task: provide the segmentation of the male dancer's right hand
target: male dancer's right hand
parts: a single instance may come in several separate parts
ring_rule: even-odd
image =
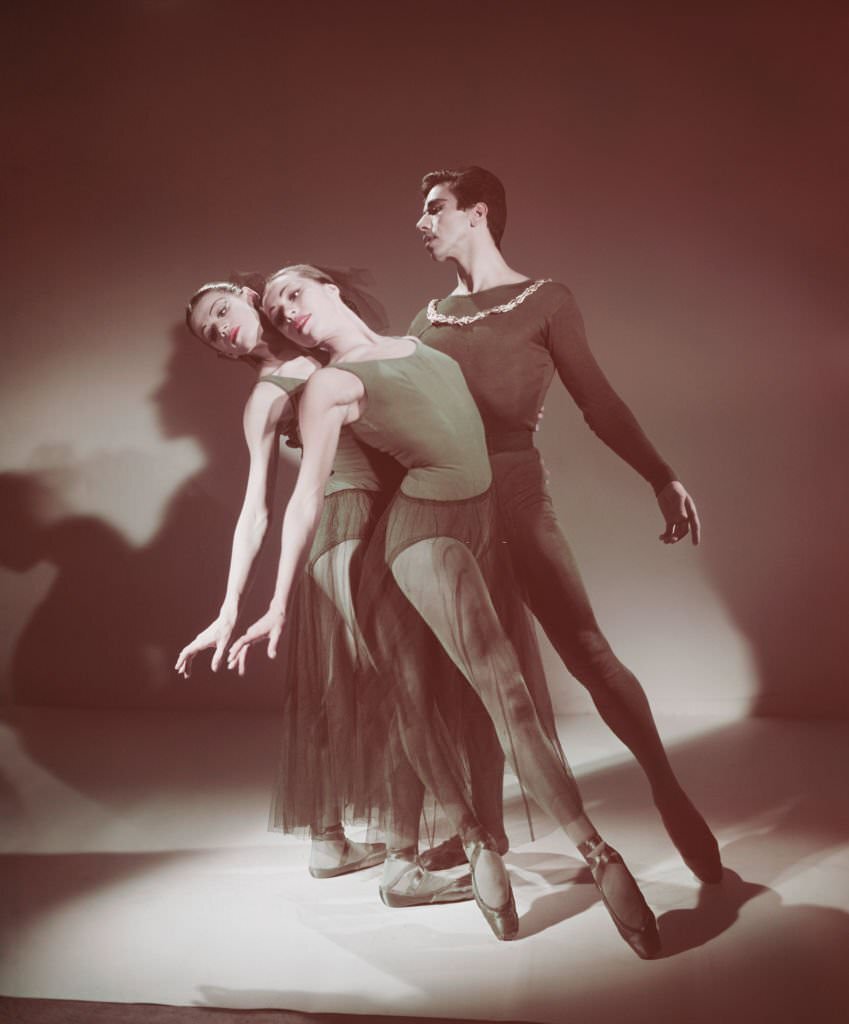
[[[675,544],[689,534],[694,546],[700,543],[701,527],[695,503],[682,484],[674,479],[657,494],[657,500],[665,522],[665,531],[658,538],[666,544]]]

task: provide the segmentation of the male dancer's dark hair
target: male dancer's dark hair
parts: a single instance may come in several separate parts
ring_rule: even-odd
[[[499,248],[506,224],[507,211],[505,190],[502,181],[491,172],[478,166],[472,165],[467,167],[432,171],[423,177],[421,185],[422,196],[426,196],[435,185],[446,184],[457,200],[457,207],[462,210],[469,209],[479,201],[487,205],[487,225],[497,248]]]

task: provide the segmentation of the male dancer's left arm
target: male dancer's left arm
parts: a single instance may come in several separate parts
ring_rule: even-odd
[[[672,469],[662,458],[643,431],[633,413],[612,386],[590,350],[581,313],[572,294],[566,290],[564,300],[548,318],[547,326],[549,346],[559,377],[580,409],[588,425],[599,438],[653,486],[666,527],[659,539],[668,544],[676,543],[689,533],[694,546],[700,539],[700,523],[695,503]]]

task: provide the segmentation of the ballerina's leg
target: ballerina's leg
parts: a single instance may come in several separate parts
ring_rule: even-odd
[[[391,567],[399,587],[439,640],[448,655],[478,695],[491,718],[503,751],[525,790],[560,825],[576,845],[584,847],[599,835],[584,811],[578,787],[540,721],[513,648],[503,630],[478,563],[466,546],[449,536],[420,540],[398,554]],[[627,929],[642,929],[648,907],[624,864],[610,864],[605,872],[603,894]],[[484,863],[484,884],[491,884],[486,901],[496,904],[501,875],[495,865]]]
[[[364,643],[354,612],[352,580],[352,565],[362,543],[354,537],[333,545],[309,565],[310,579],[334,608],[338,616],[339,627],[328,645],[329,667],[328,678],[333,679],[338,673],[347,676],[342,684],[326,694],[322,709],[324,746],[315,752],[315,757],[328,759],[325,771],[317,773],[316,814],[311,826],[310,872],[321,877],[369,867],[382,861],[385,844],[356,842],[346,837],[342,819],[348,795],[342,788],[344,780],[355,792],[355,802],[363,806],[364,776],[357,771],[357,779],[351,779],[353,745],[349,746],[346,769],[334,762],[335,754],[349,743],[344,736],[357,727],[356,712],[350,690],[356,667],[363,655]]]

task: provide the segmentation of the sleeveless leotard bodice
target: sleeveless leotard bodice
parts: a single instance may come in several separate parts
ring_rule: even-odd
[[[302,577],[291,598],[287,614],[286,638],[279,662],[284,694],[281,748],[270,813],[270,828],[289,832],[325,826],[345,818],[365,822],[380,819],[385,805],[383,763],[374,753],[378,745],[368,741],[381,709],[374,704],[375,695],[360,685],[364,646],[350,628],[352,595],[357,590],[365,547],[400,478],[401,468],[386,455],[360,443],[349,428],[343,428],[321,516]],[[296,435],[298,401],[306,380],[274,375],[260,378],[284,390],[292,399],[279,426]],[[325,556],[334,560],[335,570],[327,572]],[[338,560],[332,552],[346,551]]]
[[[331,475],[325,490],[326,495],[342,489],[357,489],[375,491],[397,486],[398,468],[381,452],[360,443],[349,428],[342,429]],[[286,392],[293,400],[287,410],[288,414],[280,425],[282,430],[290,431],[297,422],[297,400],[307,380],[279,375],[265,375],[258,380],[274,384]]]
[[[484,492],[490,485],[491,477],[482,422],[459,367],[453,359],[416,341],[414,351],[408,356],[356,362],[340,362],[330,365],[359,377],[366,391],[366,408],[361,416],[349,428],[364,443],[391,456],[407,470],[400,489],[411,497],[445,501],[469,498]]]
[[[508,710],[523,702],[538,741],[545,749],[549,771],[568,787],[568,772],[557,742],[538,651],[501,538],[483,424],[459,365],[451,357],[418,342],[410,356],[330,364],[359,378],[365,389],[362,415],[349,428],[362,440],[393,456],[408,471],[368,542],[354,606],[370,653],[374,679],[363,692],[385,694],[378,726],[391,761],[386,774],[392,790],[393,813],[398,820],[416,821],[423,784],[458,828],[474,810],[467,793],[470,773],[488,770],[486,749],[498,739],[512,751],[514,727],[523,724],[525,715],[508,716]],[[519,783],[524,787],[525,763],[514,762]],[[511,696],[502,703],[499,693],[510,686]]]

